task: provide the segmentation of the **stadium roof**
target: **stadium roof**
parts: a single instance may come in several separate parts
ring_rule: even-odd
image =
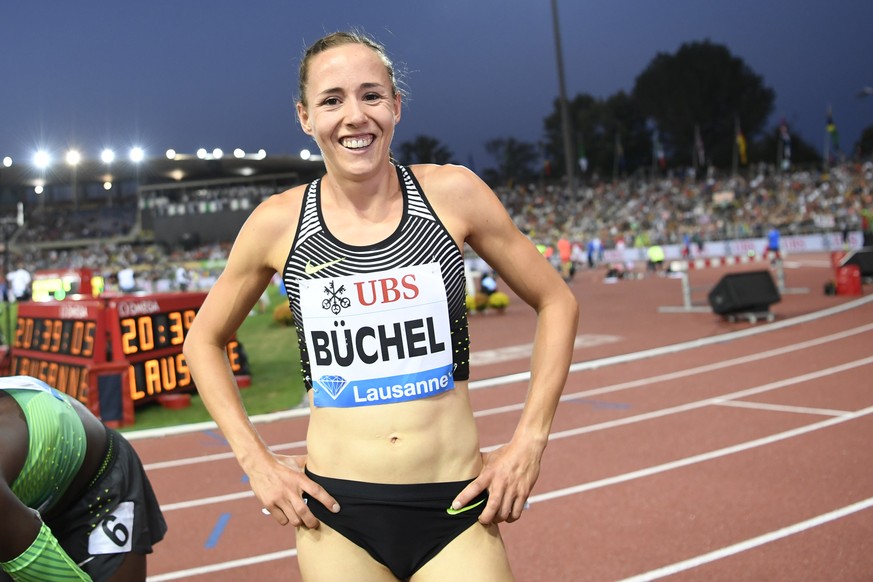
[[[198,181],[214,181],[244,178],[256,178],[285,174],[299,174],[301,182],[310,181],[324,172],[324,164],[317,155],[306,161],[297,156],[270,156],[261,158],[254,156],[239,158],[228,156],[217,159],[202,159],[192,155],[177,155],[173,160],[165,157],[148,158],[137,164],[127,160],[120,160],[107,164],[99,160],[82,160],[75,168],[62,161],[57,161],[45,170],[40,170],[31,164],[14,164],[9,167],[0,166],[0,188],[18,189],[24,187],[28,188],[40,185],[69,184],[75,178],[78,184],[128,181],[138,179],[142,185],[168,184]]]

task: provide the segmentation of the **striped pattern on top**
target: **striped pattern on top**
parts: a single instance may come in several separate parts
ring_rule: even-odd
[[[371,245],[355,246],[344,243],[333,235],[325,226],[319,206],[321,179],[313,181],[307,188],[296,235],[283,274],[286,291],[297,329],[302,371],[307,389],[312,389],[309,360],[300,310],[300,296],[298,282],[302,279],[312,279],[381,272],[389,269],[434,263],[439,263],[447,294],[455,370],[453,375],[455,380],[467,380],[469,376],[469,339],[466,309],[466,285],[462,253],[445,227],[437,217],[412,173],[404,166],[396,166],[404,200],[403,214],[396,231],[382,241]],[[307,265],[322,267],[313,273],[307,273]]]
[[[63,395],[47,387],[45,391],[14,388],[0,388],[12,395],[24,412],[29,434],[29,449],[26,461],[11,488],[18,498],[29,507],[42,511],[50,509],[63,495],[81,467],[87,447],[84,427],[76,411]]]

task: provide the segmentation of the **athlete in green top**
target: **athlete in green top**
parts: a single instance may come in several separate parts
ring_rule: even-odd
[[[158,505],[135,451],[120,434],[108,428],[81,403],[34,378],[16,376],[0,379],[0,503],[0,568],[0,580],[55,582],[72,580],[121,581],[141,581],[145,579],[146,555],[167,530]]]

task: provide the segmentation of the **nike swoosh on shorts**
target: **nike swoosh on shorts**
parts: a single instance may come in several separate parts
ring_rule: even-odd
[[[455,515],[471,510],[485,502],[485,500],[483,499],[473,504],[468,504],[467,506],[457,509],[450,507],[446,510],[449,515]]]

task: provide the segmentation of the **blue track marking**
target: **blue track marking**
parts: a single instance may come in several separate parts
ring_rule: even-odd
[[[220,432],[213,430],[206,430],[202,433],[213,440],[208,442],[208,444],[213,445],[217,444],[224,445],[228,445],[228,442]]]
[[[204,546],[207,549],[212,549],[217,545],[230,519],[231,514],[227,513],[222,513],[219,518]]]

